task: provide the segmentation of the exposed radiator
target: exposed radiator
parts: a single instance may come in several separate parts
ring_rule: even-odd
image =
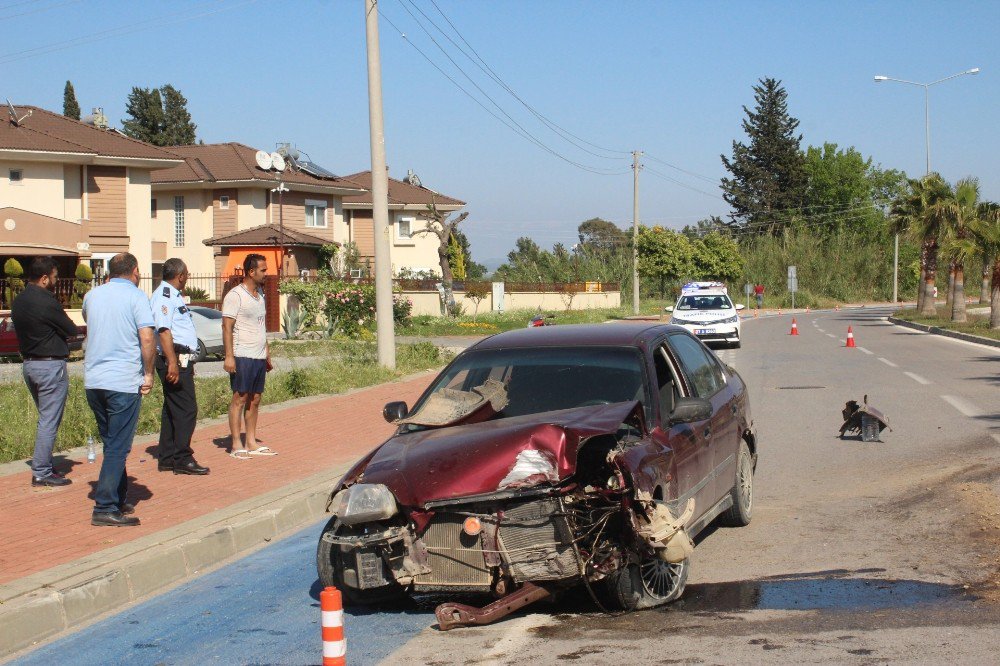
[[[485,562],[480,537],[467,535],[463,530],[464,516],[444,514],[439,513],[433,519],[421,539],[426,546],[428,563],[431,569],[430,573],[417,576],[414,581],[416,586],[482,587],[489,588],[492,581],[491,573]]]
[[[578,557],[572,542],[572,537],[561,501],[557,498],[547,498],[505,508],[499,531],[500,550],[516,581],[558,580],[579,575]]]

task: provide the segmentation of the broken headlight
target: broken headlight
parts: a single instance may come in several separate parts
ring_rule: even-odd
[[[387,519],[395,515],[398,511],[396,501],[391,491],[383,484],[362,484],[354,485],[338,493],[334,498],[331,504],[331,510],[344,524],[349,525]]]
[[[697,322],[683,319],[675,317],[672,317],[670,323],[676,325],[695,325],[699,323]]]

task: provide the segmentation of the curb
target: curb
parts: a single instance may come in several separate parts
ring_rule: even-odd
[[[49,638],[203,573],[209,568],[258,548],[297,529],[316,522],[326,515],[326,504],[333,485],[351,465],[341,465],[285,487],[159,532],[7,584],[0,593],[0,660]]]
[[[890,316],[887,321],[896,325],[909,328],[927,333],[993,347],[1000,348],[1000,340],[949,330],[938,327],[915,323]]]

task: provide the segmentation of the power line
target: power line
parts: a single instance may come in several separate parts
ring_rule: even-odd
[[[384,10],[379,13],[383,19],[399,33],[401,38],[421,55],[430,64],[485,111],[519,135],[557,158],[582,170],[599,175],[620,175],[630,172],[631,168],[613,170],[594,167],[577,162],[565,156],[546,145],[512,119],[508,121],[498,115],[445,71],[421,49],[409,39],[406,35],[387,15]],[[500,107],[480,88],[480,92],[496,106]]]
[[[0,16],[0,20],[5,20],[38,13],[46,11],[70,4],[80,2],[80,0],[65,0],[65,1],[54,4],[33,9],[10,15]],[[6,8],[1,9],[6,9],[16,5],[11,5]]]
[[[565,129],[538,111],[528,103],[508,84],[497,73],[465,38],[455,25],[437,4],[434,0],[430,2],[441,15],[458,37],[475,57],[469,54],[458,44],[423,11],[411,0],[403,0],[408,2],[422,15],[451,43],[482,71],[504,89],[527,110],[550,129],[568,142],[580,149],[594,156],[609,159],[629,159],[630,151],[605,148],[582,138]],[[593,152],[579,144],[581,143],[606,153],[614,153],[614,157]]]
[[[664,180],[668,181],[695,192],[723,201],[725,201],[722,197],[699,189],[689,185],[681,181],[667,175],[650,167],[646,166],[644,170]]]
[[[720,182],[718,178],[714,178],[688,170],[670,163],[654,156],[646,152],[645,157],[670,168],[713,184]]]

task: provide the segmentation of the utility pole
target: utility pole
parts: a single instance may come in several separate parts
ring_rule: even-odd
[[[639,315],[639,288],[638,255],[639,213],[639,170],[640,168],[639,159],[642,153],[641,151],[633,151],[633,170],[634,176],[633,199],[633,275],[632,306],[634,315]]]
[[[396,363],[392,292],[387,190],[388,190],[383,114],[377,0],[363,0],[365,11],[368,77],[370,134],[374,235],[377,353],[379,363],[390,369],[395,369]]]

